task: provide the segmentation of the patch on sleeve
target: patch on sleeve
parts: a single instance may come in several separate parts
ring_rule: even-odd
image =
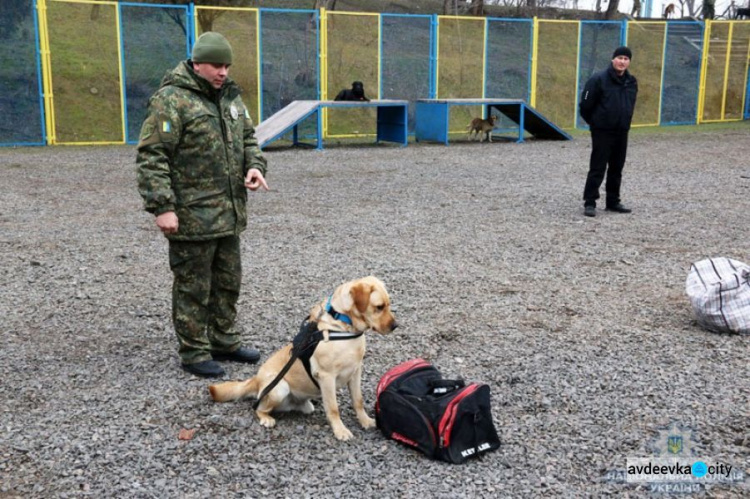
[[[157,117],[159,134],[160,140],[165,143],[176,142],[177,136],[174,125],[168,116],[160,113]]]
[[[250,115],[248,110],[247,109],[246,107],[244,110],[244,114],[246,119],[250,119]]]
[[[150,145],[160,142],[159,136],[155,123],[156,120],[154,116],[149,116],[144,122],[141,129],[139,140],[138,148],[144,147]]]

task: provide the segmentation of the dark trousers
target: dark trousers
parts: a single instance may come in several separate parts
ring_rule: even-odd
[[[182,363],[189,364],[211,360],[211,352],[231,352],[240,347],[241,336],[235,331],[236,305],[240,293],[241,277],[240,242],[238,235],[204,241],[170,241],[169,246],[170,267],[174,275],[172,298],[174,328],[179,342],[179,353]]]
[[[620,202],[620,189],[623,169],[627,153],[628,131],[604,131],[591,129],[592,149],[590,160],[590,166],[583,195],[584,205],[595,205],[599,195],[599,189],[606,173],[607,178],[606,185],[606,206],[614,206]]]

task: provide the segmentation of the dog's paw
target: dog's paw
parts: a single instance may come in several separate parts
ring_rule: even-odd
[[[299,406],[299,410],[304,414],[310,414],[314,412],[315,408],[313,404],[310,400],[307,400]]]
[[[357,416],[361,426],[365,429],[370,429],[376,427],[376,421],[365,414],[363,416]]]
[[[265,415],[259,415],[259,421],[261,425],[267,428],[272,428],[276,425],[276,420],[273,418],[269,416]]]
[[[335,436],[338,440],[343,441],[347,441],[353,438],[353,435],[350,430],[349,430],[345,427],[341,426],[340,428],[335,428],[334,431]]]

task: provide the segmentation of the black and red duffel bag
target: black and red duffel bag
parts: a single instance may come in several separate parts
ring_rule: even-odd
[[[377,425],[386,437],[418,449],[431,458],[462,464],[466,459],[499,448],[500,443],[491,415],[489,385],[475,383],[465,384],[463,380],[445,380],[436,368],[423,359],[413,359],[390,369],[378,382],[375,408]]]

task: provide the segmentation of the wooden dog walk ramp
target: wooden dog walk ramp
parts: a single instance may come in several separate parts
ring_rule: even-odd
[[[294,101],[279,111],[256,126],[255,135],[261,148],[265,145],[281,137],[295,127],[302,121],[317,111],[319,108],[320,101],[310,100],[302,100],[298,101]]]
[[[339,108],[372,107],[377,108],[377,142],[395,142],[404,146],[408,144],[408,100],[342,101],[295,100],[275,114],[263,121],[257,126],[255,135],[261,148],[290,132],[293,132],[293,141],[295,145],[299,144],[297,131],[298,124],[317,112],[316,129],[317,149],[323,149],[323,139],[321,109],[326,108]]]

